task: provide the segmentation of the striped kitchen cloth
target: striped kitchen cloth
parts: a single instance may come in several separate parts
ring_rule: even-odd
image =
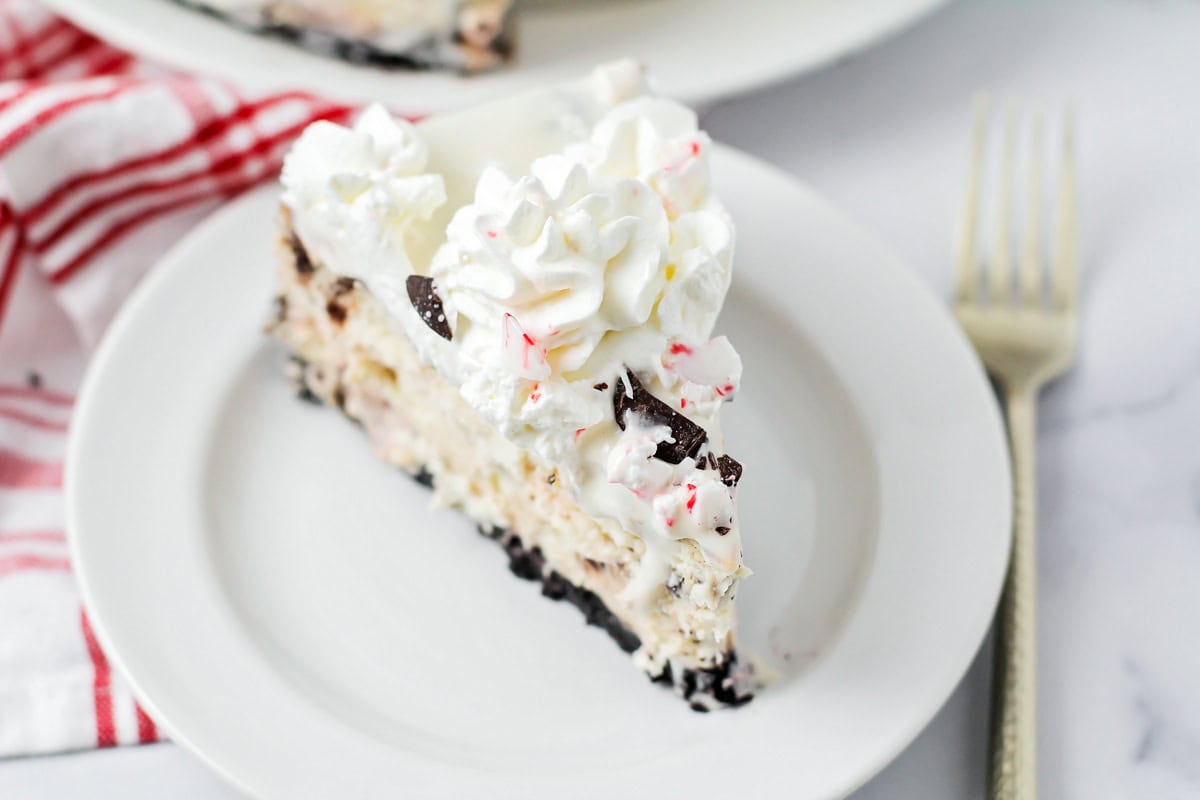
[[[300,93],[250,94],[218,81],[182,75],[136,59],[59,19],[31,0],[0,0],[0,757],[155,741],[160,735],[98,647],[80,602],[65,544],[62,490],[63,458],[75,391],[89,354],[125,296],[170,245],[219,203],[274,175],[291,140],[316,119],[345,119],[352,109]]]

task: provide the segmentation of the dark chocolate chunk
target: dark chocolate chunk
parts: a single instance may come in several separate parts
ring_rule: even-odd
[[[334,402],[340,410],[345,411],[346,396],[345,393],[344,385],[339,383],[335,389],[333,395]]]
[[[345,307],[341,305],[338,299],[334,298],[329,300],[326,306],[326,310],[328,315],[335,325],[342,326],[347,318],[347,312]]]
[[[719,535],[724,536],[730,532],[731,528],[726,526],[718,526],[714,529]]]
[[[594,385],[593,388],[598,391],[604,391],[608,389],[609,384],[606,382],[601,382]]]
[[[306,250],[297,237],[293,236],[291,240],[291,246],[293,253],[295,270],[301,276],[306,276],[310,275],[315,271],[315,267]]]
[[[721,475],[722,482],[727,486],[732,487],[736,486],[742,476],[743,468],[741,464],[731,457],[727,455],[721,455],[716,462]]]
[[[418,484],[428,488],[432,489],[434,484],[434,479],[431,473],[423,467],[414,474],[410,474],[410,477]]]
[[[407,278],[406,285],[408,295],[411,303],[424,323],[437,334],[448,341],[452,340],[453,335],[446,317],[441,299],[435,291],[433,278],[426,276],[412,275]]]
[[[688,706],[694,711],[704,713],[708,713],[709,709],[701,703],[697,702],[693,702]]]
[[[348,277],[339,277],[332,283],[332,295],[326,306],[326,310],[332,321],[339,326],[343,325],[348,315],[346,307],[337,299],[355,289],[356,281]]]
[[[673,441],[659,443],[654,456],[668,463],[678,464],[688,457],[695,457],[708,438],[704,429],[651,394],[631,371],[627,371],[626,377],[632,390],[632,398],[627,394],[625,385],[619,381],[613,392],[613,405],[616,422],[623,431],[626,427],[626,413],[633,412],[648,425],[666,425],[670,428]]]

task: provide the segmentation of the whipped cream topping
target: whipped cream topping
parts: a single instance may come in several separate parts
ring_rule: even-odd
[[[366,283],[429,363],[458,388],[466,401],[505,437],[552,465],[589,514],[610,518],[646,540],[647,556],[629,591],[630,603],[651,597],[663,584],[677,541],[693,539],[708,559],[733,573],[743,571],[732,485],[724,481],[713,457],[724,451],[716,412],[736,392],[741,376],[741,360],[725,338],[709,339],[730,281],[734,238],[733,223],[709,187],[709,142],[692,112],[675,103],[629,91],[629,63],[598,69],[579,107],[613,104],[600,116],[558,122],[562,128],[582,130],[582,137],[512,173],[497,165],[481,168],[472,198],[454,211],[430,263],[413,263],[411,237],[428,237],[447,195],[440,175],[429,171],[421,131],[372,107],[351,130],[325,123],[312,126],[297,143],[284,169],[285,200],[300,238],[319,262]],[[671,428],[628,411],[620,426],[614,416],[613,392],[632,392],[625,370],[632,370],[653,395],[708,435],[698,451],[672,464],[656,456],[660,443],[671,441]],[[422,323],[401,288],[413,272],[432,275],[454,337],[448,342]]]
[[[366,281],[392,314],[398,314],[410,304],[402,283],[413,267],[408,260],[408,237],[416,225],[427,221],[447,201],[443,177],[425,171],[429,148],[414,126],[403,120],[393,118],[377,104],[361,114],[352,129],[322,120],[307,127],[285,160],[281,181],[284,187],[283,202],[293,213],[293,223],[311,256],[325,264],[335,264],[344,275]]]
[[[528,176],[512,178],[496,167],[487,168],[479,181],[474,202],[456,212],[447,230],[448,244],[437,254],[432,272],[445,296],[465,319],[464,349],[491,339],[515,317],[525,334],[532,337],[557,375],[581,371],[607,333],[646,325],[664,284],[670,225],[658,197],[635,179],[599,176],[566,156],[554,155],[535,160]],[[471,336],[483,328],[483,337]]]

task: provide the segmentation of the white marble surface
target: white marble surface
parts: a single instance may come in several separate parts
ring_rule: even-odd
[[[780,165],[813,184],[899,252],[936,292],[945,293],[950,277],[950,234],[964,178],[969,97],[977,88],[1049,101],[1072,97],[1080,108],[1084,291],[1081,358],[1077,369],[1048,393],[1042,407],[1041,441],[1040,643],[1042,796],[1059,800],[1177,800],[1200,797],[1200,64],[1200,2],[1067,0],[1053,3],[962,1],[888,44],[818,74],[712,110],[705,121],[715,136]],[[236,794],[182,750],[161,746],[0,763],[0,798],[227,798]],[[895,763],[854,796],[856,800],[966,800],[983,797],[988,669],[982,656],[935,722]]]

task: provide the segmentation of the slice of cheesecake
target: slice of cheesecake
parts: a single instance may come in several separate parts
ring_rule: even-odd
[[[353,62],[405,69],[439,69],[473,73],[495,67],[507,59],[513,51],[512,16],[513,0],[179,0],[186,5],[193,6],[246,29],[285,40]]]
[[[625,62],[599,68],[587,79],[410,126],[373,107],[351,129],[320,121],[304,132],[285,162],[277,315],[270,328],[294,352],[291,369],[302,396],[335,406],[363,427],[377,455],[432,486],[436,503],[460,509],[507,550],[514,573],[542,583],[543,595],[572,602],[616,641],[652,679],[671,684],[698,710],[749,700],[749,675],[735,648],[734,597],[745,575],[734,497],[743,467],[725,451],[718,411],[737,392],[742,362],[725,337],[709,338],[730,281],[735,228],[709,185],[709,140],[686,108],[648,94],[638,66]]]

